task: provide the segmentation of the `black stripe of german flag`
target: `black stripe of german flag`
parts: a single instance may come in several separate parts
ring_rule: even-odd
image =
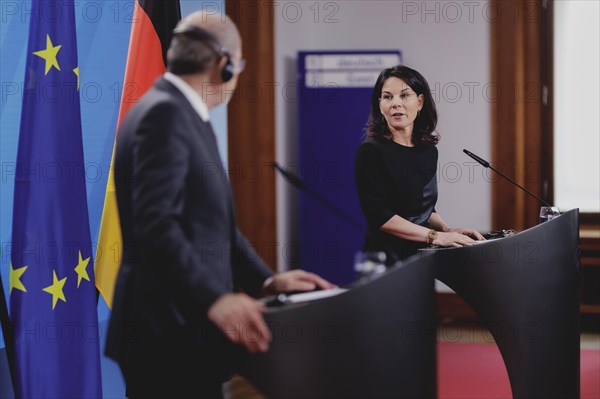
[[[145,12],[153,26],[156,33],[160,41],[162,49],[163,59],[166,66],[166,53],[172,36],[172,32],[176,24],[181,18],[181,14],[179,1],[175,0],[138,0],[139,6]]]

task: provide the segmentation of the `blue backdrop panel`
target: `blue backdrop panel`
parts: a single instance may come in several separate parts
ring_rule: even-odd
[[[313,271],[337,284],[348,284],[354,280],[353,262],[354,254],[362,249],[366,224],[362,215],[354,182],[354,159],[356,150],[364,138],[364,128],[369,114],[372,89],[379,74],[383,69],[401,63],[400,50],[387,51],[355,51],[299,52],[297,62],[299,98],[298,121],[300,174],[309,189],[300,191],[299,205],[300,221],[300,265],[304,270]]]

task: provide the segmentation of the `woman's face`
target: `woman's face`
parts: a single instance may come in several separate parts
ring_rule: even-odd
[[[394,77],[390,77],[383,83],[381,95],[379,101],[380,111],[386,121],[391,132],[405,132],[411,134],[418,112],[422,108],[424,99],[423,95],[418,95],[401,79]]]

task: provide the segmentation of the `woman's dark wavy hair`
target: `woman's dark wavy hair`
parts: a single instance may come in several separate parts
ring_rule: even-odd
[[[386,80],[391,77],[395,77],[402,80],[418,95],[423,95],[424,99],[423,106],[415,120],[412,136],[412,141],[415,146],[419,146],[423,145],[428,146],[437,144],[440,138],[439,134],[435,130],[437,123],[437,115],[436,106],[434,101],[427,81],[420,73],[413,69],[402,65],[399,65],[386,69],[381,72],[375,84],[372,95],[371,106],[371,112],[365,130],[368,137],[379,137],[391,140],[392,136],[388,128],[387,123],[381,114],[379,104],[383,85]]]

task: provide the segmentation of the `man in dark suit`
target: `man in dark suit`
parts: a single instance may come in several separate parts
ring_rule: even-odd
[[[115,163],[115,183],[124,245],[122,262],[116,284],[105,354],[118,361],[124,376],[129,397],[222,397],[221,383],[230,375],[234,353],[245,348],[252,352],[267,351],[271,336],[262,316],[264,307],[251,297],[258,294],[332,287],[330,283],[313,274],[298,270],[273,275],[237,228],[231,190],[219,154],[207,111],[229,99],[235,89],[243,64],[239,32],[232,21],[225,16],[198,12],[179,22],[168,53],[168,71],[129,112],[119,129]]]

